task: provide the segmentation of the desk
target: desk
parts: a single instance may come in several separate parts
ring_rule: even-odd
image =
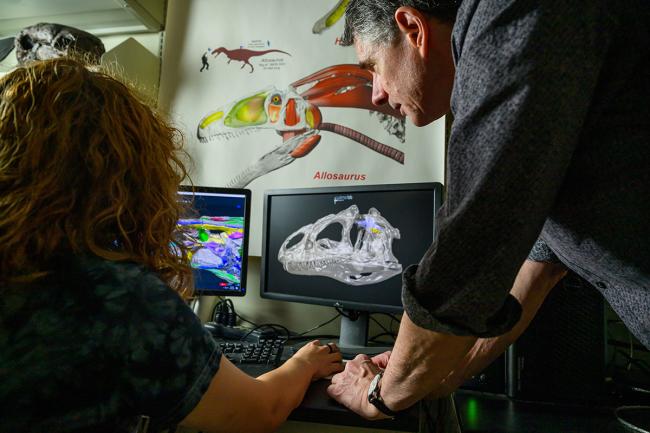
[[[409,410],[406,416],[392,420],[368,421],[339,404],[328,396],[327,392],[328,380],[320,380],[311,384],[301,404],[297,409],[293,411],[289,417],[290,420],[340,425],[355,427],[362,427],[371,428],[379,430],[386,430],[412,432],[420,432],[420,415],[421,417],[420,405],[415,406]]]
[[[616,419],[612,408],[561,405],[542,403],[513,401],[503,396],[460,390],[453,395],[461,424],[461,433],[630,433]],[[455,426],[456,417],[448,408],[440,407],[440,402],[426,402],[430,405],[428,409],[419,406],[412,408],[407,417],[400,420],[368,421],[347,410],[328,397],[326,393],[327,381],[318,381],[311,385],[301,405],[290,415],[289,420],[317,423],[369,428],[375,431],[383,430],[428,433],[448,433],[456,431]],[[427,426],[425,410],[439,415],[433,427]]]
[[[491,395],[460,390],[455,395],[455,399],[460,418],[463,433],[611,433],[629,433],[615,418],[613,409],[579,406],[573,406],[528,402],[519,402],[513,401],[504,396]]]

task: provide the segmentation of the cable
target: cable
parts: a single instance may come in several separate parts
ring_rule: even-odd
[[[628,362],[627,367],[626,365],[626,370],[630,370],[631,365],[635,365],[643,372],[650,377],[650,367],[645,361],[631,357],[627,352],[620,350],[616,352],[627,358]]]
[[[320,328],[332,322],[336,319],[341,315],[342,315],[340,311],[339,313],[327,321],[320,324],[311,328],[306,331],[297,334],[295,337],[301,337],[307,334],[308,333]],[[337,310],[338,312],[338,307]]]
[[[236,316],[242,321],[252,325],[255,327],[258,327],[259,325],[243,317],[241,314],[237,313],[236,312]]]
[[[341,336],[337,335],[331,334],[317,334],[315,335],[308,335],[304,336],[294,335],[287,340],[294,341],[314,340],[321,339],[337,339]]]
[[[219,302],[216,303],[213,309],[212,316],[212,321],[219,324],[226,326],[233,327],[236,325],[236,314],[234,305],[231,299],[225,298],[220,298]]]
[[[349,319],[353,321],[357,320],[361,314],[357,311],[351,310],[348,311],[350,312],[346,312],[341,308],[335,305],[335,310],[337,311],[339,315]]]
[[[394,315],[394,314],[382,312],[378,312],[376,313],[371,313],[371,314],[388,316],[391,320],[389,327],[390,332],[397,334],[393,330],[393,324],[395,321],[398,325],[401,324],[401,320]]]
[[[381,329],[385,331],[385,333],[390,335],[394,337],[392,338],[395,338],[395,334],[391,331],[385,328],[378,320],[371,316],[369,316],[371,320],[373,320]]]
[[[252,329],[241,337],[240,340],[244,340],[250,335],[254,332],[260,329],[265,328],[270,328],[275,332],[277,333],[277,329],[275,328],[279,328],[286,332],[287,340],[291,337],[291,333],[290,332],[287,328],[282,325],[270,323],[268,324],[263,324],[259,325]]]
[[[373,336],[369,338],[370,341],[375,340],[381,337],[385,336],[389,336],[393,338],[394,341],[395,339],[395,338],[394,334],[386,332],[384,332]]]
[[[236,326],[236,322],[237,314],[236,315],[234,304],[231,299],[227,298],[226,299],[225,301],[227,306],[226,319],[226,325],[232,327]]]
[[[650,433],[650,406],[639,406],[635,405],[633,406],[621,406],[616,408],[614,412],[616,417],[619,422],[632,432],[643,433]]]
[[[401,323],[401,320],[394,315],[394,314],[383,312],[377,312],[375,313],[371,313],[374,315],[383,315],[387,316],[397,323]]]
[[[383,332],[372,337],[368,338],[368,341],[386,346],[391,346],[395,343],[395,338],[392,334]],[[378,339],[381,337],[386,336],[386,335],[390,336],[392,339],[392,341],[384,341]]]

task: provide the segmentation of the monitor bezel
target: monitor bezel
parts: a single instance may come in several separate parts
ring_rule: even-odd
[[[330,299],[270,292],[267,291],[267,266],[266,262],[269,255],[267,250],[268,246],[267,240],[269,207],[271,197],[280,195],[323,194],[358,192],[399,191],[432,190],[434,204],[433,229],[434,237],[436,232],[436,215],[442,203],[442,197],[443,185],[438,182],[429,182],[425,183],[413,183],[343,186],[304,188],[270,189],[264,192],[261,260],[260,271],[260,298],[308,304],[321,305],[349,310],[376,312],[399,313],[403,311],[403,307],[383,304],[364,303],[351,301]]]
[[[244,222],[246,222],[244,226],[244,237],[242,259],[242,270],[240,280],[242,290],[238,292],[226,291],[227,290],[203,289],[198,287],[194,287],[194,294],[197,296],[217,296],[240,297],[245,296],[247,292],[248,257],[250,238],[250,216],[252,204],[251,201],[252,195],[251,190],[243,188],[212,187],[204,186],[180,185],[178,189],[179,192],[206,193],[233,195],[241,195],[245,196]]]

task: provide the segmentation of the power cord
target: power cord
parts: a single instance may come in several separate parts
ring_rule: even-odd
[[[335,320],[340,316],[342,315],[342,312],[337,309],[338,313],[335,316],[328,320],[305,331],[297,334],[293,337],[290,339],[298,339],[315,330],[327,325]],[[316,336],[311,336],[314,337]],[[334,336],[337,337],[339,336]],[[323,338],[325,337],[320,337]]]
[[[212,321],[221,325],[232,327],[236,326],[236,322],[237,316],[234,305],[231,299],[226,298],[221,300],[214,306],[212,317]]]
[[[376,319],[371,315],[371,316],[369,316],[371,320],[372,320],[385,332],[381,335],[390,335],[394,339],[396,338],[396,334],[384,326]]]
[[[618,421],[627,428],[628,431],[638,433],[650,433],[650,406],[644,406],[634,405],[632,406],[620,406],[615,409],[615,415]]]
[[[252,334],[253,332],[261,330],[265,328],[271,329],[275,335],[278,335],[278,329],[283,330],[286,335],[287,341],[291,336],[291,331],[282,325],[275,323],[264,323],[257,326],[249,331],[241,337],[241,340],[245,340],[248,336]]]
[[[369,338],[368,337],[368,341],[375,343],[389,346],[394,344],[395,340],[395,335],[391,333],[384,332],[379,334],[378,334]],[[380,340],[380,337],[385,337],[383,336],[388,336],[392,338],[392,341],[384,341]]]

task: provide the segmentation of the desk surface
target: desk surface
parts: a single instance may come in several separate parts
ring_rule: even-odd
[[[541,403],[513,401],[504,396],[500,396],[462,391],[455,393],[456,406],[459,413],[463,433],[613,433],[630,433],[616,420],[613,409],[581,406],[560,405]]]
[[[504,396],[461,390],[455,394],[455,401],[463,433],[629,433],[624,426],[616,420],[613,409],[591,407],[515,401]],[[440,433],[447,433],[437,430],[449,430],[457,424],[456,416],[446,411],[445,407],[452,407],[447,401],[437,401],[422,403],[415,406],[403,416],[394,420],[368,421],[339,404],[327,395],[328,380],[320,380],[311,384],[300,406],[290,414],[289,420],[386,430],[412,432],[426,431]],[[264,372],[246,371],[255,377]],[[248,370],[255,367],[247,364]],[[432,428],[432,423],[439,426]],[[447,426],[440,428],[440,424]]]
[[[454,398],[463,433],[630,433],[627,429],[616,420],[613,409],[583,406],[574,406],[543,403],[514,401],[502,396],[461,390],[456,393]],[[423,414],[419,407],[415,407],[402,420],[367,421],[346,409],[328,397],[326,391],[328,381],[318,381],[311,385],[300,407],[291,414],[290,420],[303,421],[398,431],[418,432],[421,427],[420,418]]]
[[[297,409],[293,411],[289,418],[291,420],[351,426],[398,431],[418,432],[419,428],[419,407],[416,405],[404,416],[394,420],[368,421],[339,404],[328,396],[327,392],[328,380],[320,380],[311,384],[301,404]]]

